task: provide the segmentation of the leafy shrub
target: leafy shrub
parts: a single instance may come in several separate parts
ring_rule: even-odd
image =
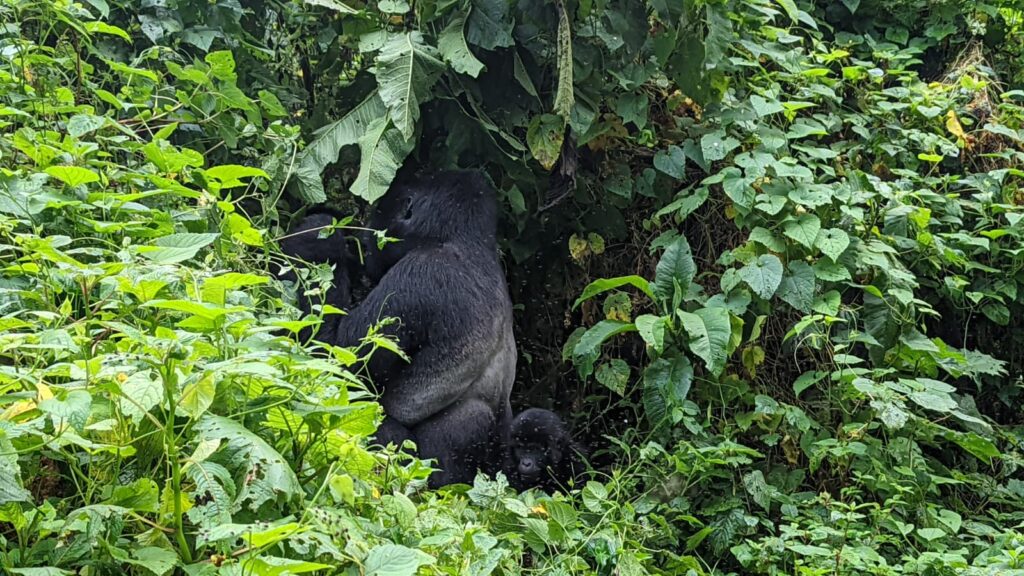
[[[235,3],[77,4],[9,0],[0,30],[0,226],[3,368],[0,372],[0,566],[12,574],[139,573],[564,574],[1009,574],[1021,572],[1020,259],[1021,94],[998,82],[1021,73],[1011,47],[992,48],[991,33],[1018,38],[1020,8],[1013,3],[879,3],[539,1]],[[294,288],[274,280],[277,208],[287,203],[378,198],[402,166],[483,166],[503,192],[504,236],[526,374],[519,381],[573,403],[594,437],[607,436],[594,477],[567,495],[512,494],[501,477],[435,493],[423,491],[426,463],[366,446],[380,412],[355,367],[381,340],[348,350],[290,338],[309,323],[290,304]]]

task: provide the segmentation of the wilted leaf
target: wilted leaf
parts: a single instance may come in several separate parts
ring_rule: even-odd
[[[550,114],[535,116],[531,121],[527,133],[527,143],[533,156],[545,170],[551,170],[554,166],[559,157],[564,140],[565,128],[565,122],[562,117]]]

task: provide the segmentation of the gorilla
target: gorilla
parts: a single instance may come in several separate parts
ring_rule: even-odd
[[[583,457],[584,447],[574,441],[566,425],[558,415],[548,410],[536,408],[531,408],[520,413],[511,424],[504,468],[511,485],[518,490],[539,487],[549,492],[566,486],[570,481],[578,478],[585,468]]]
[[[479,468],[491,473],[500,465],[511,415],[510,395],[516,368],[516,348],[512,331],[512,306],[497,249],[497,203],[495,190],[479,172],[446,172],[392,186],[376,207],[367,224],[372,230],[386,229],[388,236],[400,239],[380,247],[366,246],[366,274],[376,286],[345,315],[326,318],[317,336],[318,340],[346,347],[358,346],[370,328],[385,318],[398,318],[381,329],[397,340],[408,361],[388,350],[378,348],[367,361],[367,372],[379,390],[385,418],[375,438],[382,444],[415,441],[420,457],[436,459],[440,470],[431,475],[428,484],[433,488],[455,483],[470,483]]]
[[[349,306],[350,299],[349,261],[345,238],[341,230],[336,230],[327,238],[320,238],[321,231],[333,224],[334,218],[331,214],[322,212],[308,215],[286,236],[279,241],[280,250],[291,258],[314,264],[327,263],[333,267],[333,279],[331,288],[322,298],[322,303],[331,305],[340,309]],[[300,309],[307,315],[312,311],[313,303],[311,298],[301,295],[298,301]],[[282,279],[294,282],[298,279],[295,269],[289,269],[278,276]]]

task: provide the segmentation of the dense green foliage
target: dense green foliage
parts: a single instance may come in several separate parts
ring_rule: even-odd
[[[1024,574],[1024,331],[1024,170],[1024,4],[1011,1],[930,0],[807,2],[788,0],[419,0],[264,2],[0,0],[0,570],[12,574],[375,574]],[[594,449],[593,476],[564,494],[513,493],[501,477],[434,492],[424,490],[428,464],[367,445],[381,412],[359,370],[359,359],[394,342],[372,333],[358,350],[295,342],[293,335],[317,319],[297,317],[293,287],[274,280],[283,215],[322,201],[353,212],[382,195],[401,167],[482,167],[501,191],[502,243],[516,311],[520,366],[517,400],[565,407]]]

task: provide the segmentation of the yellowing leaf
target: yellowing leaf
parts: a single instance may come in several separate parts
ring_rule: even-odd
[[[22,400],[14,403],[7,407],[0,415],[0,420],[11,421],[19,415],[35,408],[36,407],[36,403],[30,400]]]
[[[37,401],[42,402],[42,401],[54,398],[54,396],[52,392],[47,385],[40,382],[36,384],[37,391],[38,395],[37,397]]]
[[[589,244],[585,239],[581,238],[575,234],[570,236],[569,243],[569,251],[573,260],[580,263],[589,253]]]
[[[958,138],[959,143],[966,148],[968,145],[965,132],[954,110],[947,111],[946,127],[949,132]]]

